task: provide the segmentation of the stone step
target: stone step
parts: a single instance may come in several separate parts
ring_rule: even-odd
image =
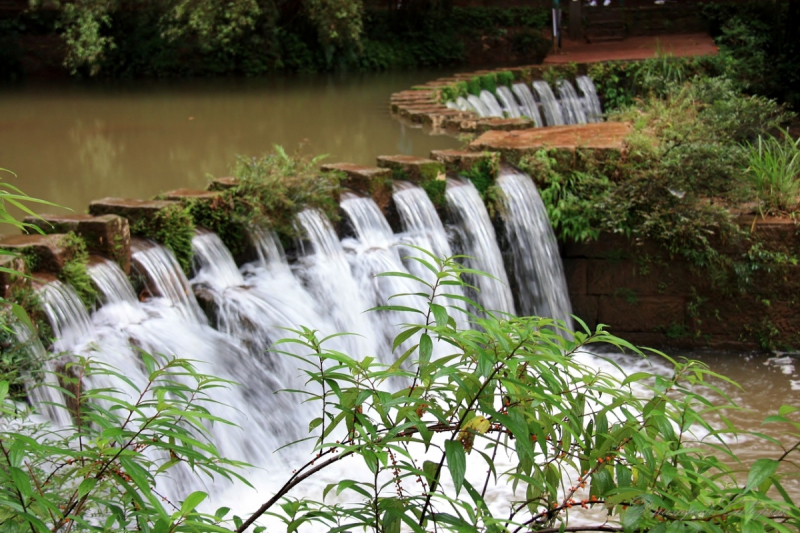
[[[369,195],[376,203],[382,211],[385,211],[391,199],[392,190],[391,186],[392,172],[389,168],[370,167],[344,162],[330,164],[325,164],[320,167],[323,172],[338,171],[344,173],[346,177],[342,185],[353,190]]]
[[[469,170],[479,163],[488,159],[495,167],[499,166],[500,154],[496,152],[485,152],[458,150],[433,150],[430,155],[430,158],[444,163],[447,172],[461,173]]]
[[[146,200],[109,197],[98,200],[92,201],[89,206],[89,213],[96,216],[100,215],[115,214],[127,218],[131,224],[144,218],[150,218],[160,211],[171,206],[179,206],[181,202],[168,200]]]
[[[74,232],[85,240],[88,251],[103,255],[117,262],[127,275],[130,271],[130,227],[129,222],[126,218],[113,214],[94,216],[87,214],[74,214],[64,215],[42,214],[37,217],[28,216],[23,220],[27,223],[37,226],[46,234],[62,234],[70,232]]]
[[[65,246],[66,234],[51,234],[47,235],[35,234],[28,235],[8,235],[0,238],[0,248],[20,254],[33,254],[36,259],[36,269],[59,274],[66,263],[73,258],[71,250]]]
[[[378,156],[377,161],[378,167],[390,169],[392,173],[393,179],[398,179],[411,181],[417,183],[433,180],[438,178],[445,173],[445,168],[443,163],[430,159],[406,155],[396,155],[392,156]]]
[[[214,179],[208,184],[207,190],[212,191],[221,191],[234,188],[238,185],[238,179],[233,177],[228,176]]]
[[[167,192],[162,195],[166,200],[173,200],[178,201],[195,199],[212,200],[220,196],[221,191],[211,190],[199,190],[182,188]]]

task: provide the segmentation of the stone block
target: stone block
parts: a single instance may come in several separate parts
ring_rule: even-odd
[[[88,251],[103,255],[115,261],[128,273],[130,266],[130,230],[128,220],[117,215],[108,215],[94,216],[86,214],[54,215],[44,214],[37,217],[26,217],[25,222],[36,225],[46,233],[51,234],[67,233],[71,231],[82,237],[86,243]]]
[[[604,295],[613,295],[621,290],[629,291],[641,296],[672,295],[688,295],[692,285],[687,266],[682,263],[673,263],[665,265],[648,263],[640,264],[632,260],[603,260],[596,259],[587,261],[587,294]]]
[[[563,259],[564,272],[567,284],[569,294],[583,295],[588,294],[587,287],[587,260],[579,259]]]
[[[4,269],[14,270],[20,274],[3,271],[0,271],[0,298],[9,298],[11,289],[16,286],[23,286],[28,284],[29,280],[23,276],[30,274],[27,269],[24,259],[22,257],[9,255],[0,255],[0,267]]]
[[[672,325],[685,325],[685,302],[683,297],[675,296],[647,296],[639,297],[633,295],[629,297],[613,296],[599,296],[598,301],[598,321],[609,326],[612,331],[625,332],[653,332],[664,331]]]
[[[557,148],[571,150],[578,148],[593,150],[601,150],[610,149],[619,151],[623,150],[623,141],[631,130],[630,124],[623,122],[601,122],[579,125],[542,127],[515,131],[502,131],[496,128],[486,132],[469,145],[470,150],[485,151],[511,151],[523,155],[532,153],[542,148]]]
[[[61,234],[42,235],[38,234],[31,235],[13,235],[0,238],[0,248],[23,254],[31,253],[36,257],[36,269],[54,273],[60,273],[63,267],[72,257],[71,251],[64,246],[65,235]]]
[[[583,320],[590,329],[594,330],[598,322],[598,298],[595,296],[591,296],[583,294],[576,294],[572,293],[569,295],[573,314]]]
[[[174,190],[163,194],[164,199],[177,201],[197,199],[204,200],[212,200],[220,196],[221,191],[215,190],[198,190],[181,188],[181,189]]]
[[[411,181],[417,183],[433,180],[445,172],[445,167],[443,163],[429,159],[403,155],[396,155],[394,156],[379,156],[377,159],[378,167],[391,169],[393,179],[402,179]]]
[[[238,179],[233,177],[226,177],[216,178],[210,182],[207,188],[210,191],[223,191],[229,189],[235,188],[238,184]]]
[[[477,164],[484,161],[489,160],[496,168],[499,164],[499,154],[495,152],[477,152],[458,150],[435,150],[430,153],[430,158],[444,163],[446,170],[449,172],[461,173],[469,170]]]
[[[159,211],[174,205],[180,205],[180,202],[168,200],[151,200],[153,201],[134,199],[112,198],[106,198],[98,200],[92,201],[89,206],[89,213],[96,216],[111,214],[118,215],[128,219],[131,225],[144,218],[151,218],[156,215]]]
[[[338,171],[344,173],[346,177],[342,185],[346,187],[371,196],[381,209],[385,212],[391,199],[392,189],[391,183],[392,177],[392,170],[385,168],[363,166],[350,163],[336,163],[334,164],[326,164],[321,166],[322,172]]]

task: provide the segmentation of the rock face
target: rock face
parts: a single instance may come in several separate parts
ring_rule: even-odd
[[[9,298],[12,288],[16,286],[25,286],[29,281],[23,276],[29,274],[24,260],[22,257],[10,255],[0,255],[0,298]],[[5,269],[12,270],[20,274],[16,274],[3,270]]]
[[[32,235],[13,235],[0,238],[0,248],[21,254],[31,254],[36,264],[36,270],[42,270],[55,273],[60,273],[64,266],[72,257],[70,250],[64,245],[65,235],[61,234],[42,235],[36,234]]]
[[[26,217],[25,222],[35,225],[47,234],[58,234],[67,233],[71,231],[82,237],[86,243],[88,251],[106,256],[118,263],[127,274],[130,270],[130,227],[127,219],[117,215],[110,214],[95,216],[85,214],[59,215],[44,214],[39,217]]]
[[[459,173],[470,170],[476,165],[488,160],[491,167],[498,167],[500,163],[500,157],[498,153],[494,152],[485,152],[454,150],[435,150],[430,153],[430,158],[444,163],[447,172]]]
[[[391,200],[392,189],[391,185],[392,177],[392,170],[385,168],[363,166],[350,163],[323,164],[320,169],[324,172],[336,171],[344,173],[346,177],[342,184],[343,186],[371,196],[381,209],[385,212]]]

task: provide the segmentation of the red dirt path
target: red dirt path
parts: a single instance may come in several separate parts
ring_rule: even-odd
[[[560,51],[551,53],[544,61],[545,64],[582,63],[589,63],[613,60],[640,60],[655,57],[658,52],[670,54],[677,57],[699,55],[716,55],[719,51],[713,40],[708,34],[679,34],[652,36],[643,36],[631,37],[621,41],[594,43],[564,40]]]

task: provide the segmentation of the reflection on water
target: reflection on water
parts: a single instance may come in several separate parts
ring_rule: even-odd
[[[0,89],[0,168],[8,168],[20,176],[12,182],[30,195],[53,201],[81,212],[91,200],[105,196],[146,197],[178,187],[205,187],[209,175],[225,176],[236,154],[261,155],[277,143],[291,150],[305,141],[308,152],[330,154],[327,162],[345,161],[373,165],[377,155],[398,153],[425,156],[433,149],[456,148],[461,144],[453,138],[428,136],[420,130],[404,126],[390,117],[388,105],[389,94],[442,75],[439,71],[340,76],[313,76],[259,79],[190,80],[165,82],[62,84],[54,86],[14,86]]]

